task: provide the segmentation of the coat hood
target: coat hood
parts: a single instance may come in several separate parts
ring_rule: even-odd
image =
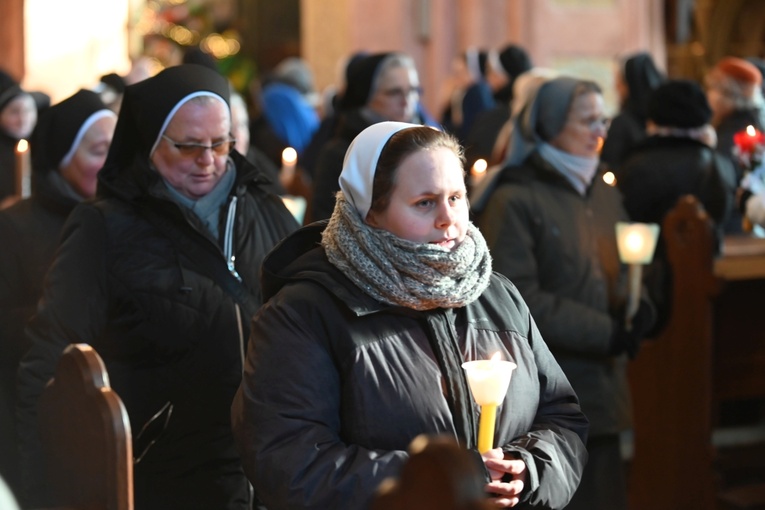
[[[267,301],[289,283],[308,280],[323,287],[329,292],[342,301],[357,315],[365,315],[391,306],[379,302],[366,294],[340,271],[328,261],[321,243],[321,235],[329,220],[322,220],[303,227],[281,241],[265,258],[262,266],[261,283],[263,302]]]

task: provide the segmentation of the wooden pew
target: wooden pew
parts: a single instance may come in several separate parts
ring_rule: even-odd
[[[133,510],[133,479],[131,430],[127,412],[120,398],[110,387],[107,373],[101,357],[88,344],[72,344],[66,348],[57,366],[54,377],[46,387],[39,403],[38,419],[40,424],[40,433],[46,457],[48,474],[57,507],[70,509]]]
[[[725,401],[765,397],[765,239],[727,237],[724,241],[721,254],[715,257],[716,243],[710,220],[697,200],[689,196],[682,198],[664,220],[662,231],[674,277],[672,315],[665,331],[656,338],[645,342],[636,359],[631,363],[629,375],[633,396],[634,422],[634,456],[630,465],[629,496],[631,509],[676,510],[712,510],[718,507],[717,501],[721,487],[719,474],[716,470],[717,453],[712,441],[712,433],[719,421],[720,404]]]

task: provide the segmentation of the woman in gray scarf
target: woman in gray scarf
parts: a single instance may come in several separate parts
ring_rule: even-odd
[[[452,136],[428,127],[398,122],[382,122],[365,129],[355,138],[346,155],[335,209],[330,221],[311,224],[285,240],[269,254],[263,265],[264,297],[270,300],[254,318],[243,381],[233,405],[234,429],[248,476],[268,510],[292,508],[323,508],[366,509],[383,479],[397,476],[408,457],[407,446],[418,435],[448,435],[473,452],[485,470],[485,479],[478,484],[478,497],[491,507],[564,508],[576,488],[586,459],[587,423],[579,408],[577,398],[546,345],[517,290],[507,279],[491,271],[491,260],[481,233],[470,223],[461,149]],[[498,410],[494,440],[481,459],[476,450],[479,407],[475,405],[461,363],[489,358],[495,354],[516,364],[506,397]]]
[[[626,267],[619,261],[614,224],[627,220],[620,193],[601,178],[598,151],[607,128],[601,91],[596,83],[562,76],[542,85],[535,98],[516,120],[512,144],[496,190],[491,195],[478,221],[494,259],[494,267],[517,285],[551,350],[573,386],[591,425],[588,446],[590,458],[578,491],[567,509],[617,510],[626,508],[626,487],[620,450],[619,435],[630,427],[630,401],[626,373],[627,359],[636,355],[640,340],[651,327],[655,319],[653,307],[647,300],[642,302],[630,330],[625,322]]]

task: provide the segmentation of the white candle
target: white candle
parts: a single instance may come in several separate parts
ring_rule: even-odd
[[[15,186],[16,195],[25,198],[30,196],[31,192],[31,160],[29,147],[29,143],[25,139],[21,139],[17,144],[16,149],[16,163]]]
[[[659,226],[654,224],[617,222],[616,229],[618,250],[621,261],[629,266],[628,292],[625,318],[627,329],[631,329],[631,321],[638,309],[641,291],[642,265],[650,263],[653,257],[659,233]]]
[[[288,190],[294,180],[297,158],[297,153],[295,149],[291,147],[286,147],[282,153],[282,166],[280,174],[280,181],[285,188]]]
[[[481,413],[479,422],[478,449],[480,453],[484,453],[493,448],[494,434],[497,407],[503,403],[507,391],[513,370],[518,366],[514,363],[499,359],[499,351],[489,360],[479,360],[462,363],[462,367],[466,372],[469,386],[474,399],[481,408]]]
[[[478,184],[486,175],[487,167],[488,166],[486,160],[482,159],[477,159],[471,168],[470,172],[471,184],[474,185]]]

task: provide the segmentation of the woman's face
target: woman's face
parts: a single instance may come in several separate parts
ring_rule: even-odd
[[[4,107],[0,113],[0,128],[7,134],[13,138],[18,139],[28,139],[32,132],[37,121],[37,111],[34,99],[30,94],[21,94],[13,99]]]
[[[370,212],[367,217],[367,223],[377,228],[386,230],[401,238],[414,242],[436,244],[452,250],[464,240],[469,222],[469,211],[461,161],[451,149],[439,147],[431,150],[421,150],[406,157],[396,171],[395,182],[388,207],[381,213]]]
[[[161,140],[151,157],[152,162],[166,182],[177,191],[186,197],[195,200],[203,197],[213,190],[225,173],[230,146],[230,118],[226,105],[216,100],[208,103],[187,102],[178,110],[169,123]]]
[[[381,77],[377,89],[368,103],[368,107],[386,120],[404,122],[412,122],[417,111],[417,106],[420,98],[419,91],[419,81],[416,71],[404,66],[390,67]]]
[[[597,157],[601,139],[605,138],[608,126],[608,121],[604,114],[604,103],[602,95],[596,92],[587,92],[574,98],[563,130],[548,143],[556,148],[571,155],[582,157]]]
[[[87,130],[68,165],[60,169],[60,173],[66,182],[83,198],[90,198],[95,196],[97,184],[97,175],[105,162],[116,124],[116,117],[109,117],[100,118]]]

